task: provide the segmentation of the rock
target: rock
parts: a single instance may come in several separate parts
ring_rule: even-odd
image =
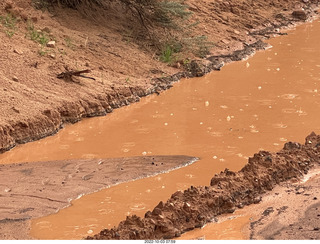
[[[164,204],[161,200],[159,203],[155,208],[159,208],[160,210],[164,208]]]
[[[182,198],[184,196],[183,193],[184,192],[181,192],[180,190],[178,191],[173,194],[172,194],[171,198],[176,199]]]
[[[172,67],[179,69],[181,68],[181,66],[180,62],[176,62]]]
[[[229,44],[231,42],[227,39],[222,39],[221,42],[225,44]]]
[[[19,49],[14,49],[14,53],[21,55],[23,54],[23,51]]]
[[[144,217],[146,218],[150,218],[152,214],[151,211],[148,211],[146,212]]]
[[[56,42],[54,41],[50,41],[47,43],[47,47],[54,48],[55,48],[56,44]]]
[[[159,213],[158,218],[163,220],[164,218],[164,216],[160,214]]]
[[[154,210],[152,212],[153,215],[161,215],[162,213],[161,209],[160,209],[156,207],[155,209],[154,207]]]
[[[44,27],[42,30],[42,31],[47,33],[51,33],[51,31],[48,27]]]
[[[241,209],[245,206],[241,203],[240,203],[236,206]]]
[[[14,112],[19,113],[20,113],[19,109],[18,109],[13,106],[12,109]]]
[[[236,7],[231,7],[231,12],[236,15],[241,15],[241,14],[240,10]]]
[[[230,208],[229,210],[228,208],[226,212],[229,213],[234,213],[236,209],[237,208]]]
[[[185,202],[183,206],[183,209],[189,211],[191,206],[190,205],[188,202]]]
[[[15,76],[13,76],[12,79],[13,81],[18,82],[19,82],[19,79]]]
[[[188,66],[188,70],[192,75],[194,77],[200,77],[208,73],[212,70],[212,63],[208,60],[193,60]]]
[[[296,150],[301,149],[301,144],[296,142],[288,142],[287,144],[286,142],[283,149],[286,150]]]
[[[257,204],[262,201],[262,197],[260,196],[256,197],[255,197],[253,201],[254,204]]]
[[[292,12],[292,16],[297,19],[301,20],[305,20],[307,19],[307,15],[305,11],[303,10],[296,10]]]

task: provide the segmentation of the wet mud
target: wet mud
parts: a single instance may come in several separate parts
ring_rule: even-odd
[[[301,182],[286,182],[275,188],[273,192],[264,198],[264,201],[260,207],[257,215],[255,209],[246,209],[254,216],[249,220],[250,224],[243,230],[250,235],[245,239],[284,240],[319,240],[320,236],[320,203],[319,199],[320,191],[320,181],[319,166],[311,171]]]
[[[189,165],[198,160],[196,158],[185,156],[148,156],[144,157],[137,157],[106,159],[67,160],[44,162],[0,165],[0,189],[2,193],[0,195],[0,230],[4,230],[0,233],[0,239],[26,239],[29,227],[25,229],[25,225],[30,226],[29,220],[54,213],[65,207],[70,206],[72,200],[80,197],[84,194],[91,193],[117,184],[151,176]],[[19,236],[14,230],[19,229]]]
[[[303,177],[311,169],[315,166],[319,166],[320,156],[320,136],[313,133],[306,137],[304,145],[296,142],[289,142],[284,145],[283,149],[278,152],[261,151],[249,159],[247,164],[238,172],[233,172],[227,169],[212,178],[209,186],[191,187],[183,191],[176,191],[165,203],[161,201],[153,210],[145,213],[145,217],[141,218],[135,215],[129,216],[115,228],[102,230],[99,234],[87,237],[88,239],[170,239],[178,237],[185,232],[192,230],[196,228],[200,228],[213,221],[215,217],[225,213],[232,213],[238,208],[242,208],[247,205],[256,204],[260,202],[264,193],[270,191],[276,186],[281,183],[292,179],[296,180]]]

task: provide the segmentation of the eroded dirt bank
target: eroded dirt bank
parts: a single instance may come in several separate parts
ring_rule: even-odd
[[[320,233],[319,229],[320,219],[319,197],[320,193],[320,165],[314,167],[309,173],[300,179],[294,178],[288,181],[282,182],[271,191],[262,195],[262,201],[258,204],[248,205],[241,209],[237,209],[234,213],[225,214],[215,217],[213,222],[206,225],[205,228],[198,228],[183,234],[177,240],[184,240],[188,239],[197,240],[220,240],[224,239],[233,240],[270,240],[274,239],[279,240],[307,240],[311,239],[320,240]]]
[[[307,138],[304,145],[294,142],[289,142],[285,144],[283,149],[276,153],[261,151],[248,160],[248,164],[244,166],[241,170],[235,173],[227,169],[219,174],[217,174],[211,179],[210,186],[191,187],[183,192],[179,191],[173,194],[165,203],[161,201],[152,211],[146,212],[143,219],[137,216],[130,216],[125,220],[120,223],[118,227],[103,230],[98,234],[91,237],[87,237],[87,239],[168,239],[177,237],[187,231],[202,227],[207,223],[212,221],[214,217],[226,213],[232,213],[238,208],[242,208],[246,205],[260,202],[264,193],[271,190],[280,183],[293,179],[299,179],[311,169],[315,166],[319,166],[320,158],[320,136],[312,132]]]
[[[283,0],[273,1],[239,1],[235,0],[223,1],[200,1],[190,0],[186,2],[194,13],[192,19],[200,23],[195,34],[207,35],[216,45],[205,59],[193,61],[185,67],[186,71],[168,66],[160,62],[134,42],[128,42],[123,33],[129,32],[124,27],[125,19],[119,19],[116,13],[103,13],[94,21],[86,19],[75,11],[68,9],[60,9],[53,14],[34,9],[31,5],[31,1],[14,1],[6,0],[0,3],[0,15],[4,17],[10,12],[18,19],[12,31],[7,25],[0,26],[0,67],[4,67],[0,72],[0,101],[1,105],[0,116],[0,152],[8,150],[18,144],[39,139],[57,132],[65,123],[78,121],[85,117],[105,115],[114,109],[140,100],[141,97],[170,88],[174,82],[183,77],[200,76],[212,70],[219,70],[225,63],[242,59],[251,54],[257,49],[266,48],[261,40],[279,32],[278,28],[302,21],[315,14],[314,9],[319,5],[319,0],[305,1],[287,1]],[[95,80],[81,79],[76,83],[57,79],[57,74],[63,71],[65,66],[75,69],[90,69]],[[28,37],[28,22],[31,18],[37,31],[46,33],[57,42],[55,48],[42,48]],[[8,34],[13,32],[9,39]]]
[[[252,209],[247,209],[253,217],[248,227],[244,229],[244,233],[249,233],[248,239],[265,239],[270,240],[274,239],[281,240],[319,240],[320,236],[320,203],[319,199],[320,193],[320,168],[317,167],[308,173],[309,179],[307,178],[300,182],[285,182],[276,187],[273,191],[263,198],[263,202]]]
[[[30,219],[55,213],[60,209],[69,206],[71,201],[84,194],[91,193],[116,184],[154,175],[191,164],[198,159],[186,156],[151,156],[149,157],[139,157],[104,159],[78,160],[71,160],[44,162],[0,165],[0,187],[2,190],[0,196],[0,205],[1,209],[0,216],[0,239],[29,239],[28,232]]]

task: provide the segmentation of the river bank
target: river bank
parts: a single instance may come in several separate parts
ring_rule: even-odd
[[[234,213],[237,208],[241,209],[245,206],[260,203],[265,193],[274,190],[275,198],[279,198],[279,188],[274,187],[287,181],[296,182],[315,167],[318,173],[320,157],[319,149],[320,141],[320,136],[312,132],[307,138],[304,145],[294,142],[287,142],[281,151],[274,153],[265,151],[261,151],[249,159],[247,164],[238,172],[233,172],[227,169],[211,179],[210,186],[191,187],[183,191],[176,192],[165,202],[161,202],[151,211],[146,212],[144,219],[134,215],[129,216],[116,227],[102,230],[99,234],[86,238],[89,239],[170,239],[178,237],[185,232],[200,228],[213,221],[221,214]],[[313,179],[317,182],[313,189],[309,188],[310,193],[303,196],[303,202],[304,206],[288,204],[279,208],[277,216],[270,214],[275,211],[272,206],[266,210],[258,220],[251,222],[251,238],[266,239],[278,238],[283,239],[296,239],[299,235],[301,239],[319,238],[318,214],[314,216],[313,212],[318,212],[318,198],[317,200],[319,177]],[[294,193],[294,200],[297,194],[303,194],[306,187],[292,185],[294,189],[284,191]],[[301,236],[298,231],[305,234]],[[284,211],[285,215],[279,215]],[[312,220],[308,219],[312,215]],[[313,226],[312,231],[309,226]]]
[[[99,19],[99,23],[85,18],[75,11],[68,9],[60,9],[53,14],[48,12],[34,9],[31,5],[31,1],[17,1],[13,2],[8,0],[0,3],[0,13],[4,18],[9,13],[17,17],[12,31],[2,26],[0,56],[0,65],[7,68],[1,71],[1,84],[0,139],[0,151],[3,152],[12,148],[19,144],[40,139],[58,132],[67,123],[74,123],[86,117],[105,115],[122,106],[139,101],[141,97],[170,88],[173,83],[184,77],[202,76],[212,70],[219,70],[225,63],[242,59],[253,54],[255,50],[267,47],[260,41],[272,35],[279,34],[279,28],[292,25],[297,22],[305,21],[307,17],[315,15],[318,1],[265,1],[257,1],[250,3],[235,1],[187,1],[194,14],[193,18],[200,23],[197,28],[197,32],[208,35],[209,40],[216,44],[205,59],[193,61],[185,67],[187,71],[180,70],[162,63],[133,43],[128,43],[119,32],[124,31],[122,26],[114,20],[114,14],[108,13],[108,26],[103,25],[103,19]],[[32,20],[36,28],[41,32],[45,31],[50,38],[56,40],[56,47],[47,49],[39,48],[39,44],[26,38],[27,22],[28,18]],[[76,82],[66,82],[55,77],[67,66],[76,69],[90,69],[95,80],[81,79]],[[13,31],[12,37],[6,36]]]
[[[263,195],[260,203],[247,206],[241,209],[237,209],[233,214],[225,214],[215,217],[213,222],[206,225],[205,228],[197,229],[185,233],[177,240],[212,240],[216,239],[221,240],[308,240],[312,239],[319,240],[320,234],[318,230],[319,222],[319,188],[320,180],[319,167],[315,167],[308,172],[304,177],[298,180],[294,179],[279,184],[271,191]]]
[[[44,78],[44,84],[47,85],[45,89],[46,89],[46,94],[49,94],[48,98],[45,98],[45,99],[50,100],[50,106],[60,99],[67,103],[66,104],[75,99],[76,99],[76,103],[72,103],[72,106],[66,107],[56,113],[52,110],[48,111],[46,111],[40,116],[45,115],[45,118],[50,116],[55,118],[58,125],[61,122],[60,119],[63,121],[64,119],[64,124],[68,122],[75,122],[79,120],[83,117],[86,117],[87,115],[92,116],[99,115],[101,114],[95,114],[90,112],[95,111],[92,107],[93,106],[94,108],[95,104],[90,104],[90,99],[95,96],[95,92],[89,88],[91,87],[91,86],[96,88],[93,89],[98,89],[102,88],[103,83],[106,85],[106,82],[101,83],[101,86],[97,84],[99,84],[100,83],[95,83],[90,80],[86,80],[82,79],[80,81],[80,85],[75,83],[67,83],[63,81],[59,81],[52,78],[49,83],[49,86],[46,82]],[[192,76],[199,76],[213,68],[215,69],[219,69],[223,63],[224,62],[228,62],[233,60],[239,60],[246,57],[254,52],[256,47],[254,46],[258,44],[257,48],[258,47],[265,48],[265,44],[261,42],[254,39],[252,42],[248,42],[247,48],[245,48],[244,51],[235,51],[232,56],[227,53],[231,51],[228,48],[224,49],[222,47],[223,44],[229,47],[229,48],[234,46],[233,45],[237,46],[239,50],[240,49],[243,49],[243,46],[239,46],[240,43],[242,43],[241,41],[235,42],[239,44],[231,44],[233,43],[233,42],[229,40],[225,40],[220,43],[221,45],[218,49],[220,49],[215,51],[219,52],[219,54],[212,53],[212,55],[210,55],[206,58],[211,58],[211,60],[208,59],[203,61],[196,61],[191,63],[193,66],[191,70],[194,70],[193,74],[190,75],[190,72],[187,76],[189,75]],[[10,104],[9,102],[7,103],[5,99],[10,99],[16,102],[16,98],[20,101],[18,103],[14,103],[19,105],[21,107],[12,106],[9,110],[10,113],[5,114],[1,116],[1,120],[7,120],[11,119],[9,123],[13,123],[12,116],[20,116],[25,115],[22,111],[27,111],[31,113],[27,115],[29,116],[30,115],[31,116],[33,112],[36,112],[32,115],[34,116],[38,113],[37,109],[39,109],[40,108],[36,106],[47,106],[45,101],[43,98],[43,94],[37,98],[38,100],[33,104],[29,104],[29,100],[27,99],[24,101],[21,96],[22,95],[27,97],[31,95],[35,97],[38,94],[32,92],[33,90],[40,89],[43,84],[35,84],[37,83],[30,84],[34,87],[29,88],[25,86],[27,84],[25,83],[21,85],[21,81],[18,76],[12,78],[16,81],[12,82],[12,80],[10,85],[14,84],[14,93],[11,97],[9,97],[4,96],[0,98],[5,102],[1,104]],[[124,73],[123,75],[122,73],[122,82],[124,79],[126,85],[122,86],[125,87],[123,90],[117,88],[117,87],[121,87],[121,82],[115,82],[117,83],[114,87],[111,83],[111,85],[108,82],[108,86],[110,85],[110,90],[114,96],[110,101],[112,105],[109,106],[113,107],[111,106],[118,107],[112,102],[116,101],[113,99],[118,99],[119,101],[124,98],[123,93],[126,93],[126,91],[130,90],[130,91],[135,87],[134,78],[128,80]],[[34,130],[42,130],[43,134],[40,135],[46,136],[46,132],[50,132],[50,130],[43,130],[43,124],[36,124],[36,126],[30,126],[34,122],[30,123],[28,122],[26,123],[21,123],[16,129],[13,133],[18,135],[18,137],[22,140],[19,142],[26,142],[23,138],[27,135],[28,136],[31,131]],[[172,82],[172,78],[168,77],[170,78],[161,78],[159,82],[161,83],[157,84],[158,83],[151,84],[150,82],[151,86],[155,89],[151,92],[157,91],[155,92],[159,92],[163,89],[166,89],[164,85],[162,84],[166,84],[168,83],[170,87]],[[62,63],[61,63],[57,62],[60,66],[58,68],[54,65],[50,66],[51,71],[50,76],[51,77],[55,77],[55,74],[59,72],[63,71]],[[276,28],[274,32],[269,29],[265,29],[264,32],[261,32],[263,37],[261,38],[265,38],[264,35],[268,35],[269,32],[270,36],[279,32]],[[287,13],[288,19],[289,20],[293,19],[292,15],[290,14],[292,13],[291,9],[288,9],[284,11]],[[22,53],[21,54],[21,50],[13,50],[12,48],[14,55],[24,55],[22,54],[26,52],[26,50],[22,51]],[[180,77],[182,77],[186,75],[184,74],[186,73],[181,73],[178,75],[174,76],[177,81]],[[299,117],[303,112],[300,106],[300,111],[299,108],[298,108],[293,111],[299,113]],[[134,144],[130,143],[125,145],[124,150],[126,150],[130,149],[130,144],[131,146]],[[69,59],[69,61],[74,64],[75,60],[74,62],[77,53],[82,52],[79,50],[76,51],[78,52],[74,52],[75,56],[74,55],[74,60],[70,61]],[[47,60],[49,64],[54,58],[49,56],[47,57],[46,58],[46,62]],[[219,34],[223,35],[221,36],[230,34],[229,31],[223,31]],[[58,90],[54,90],[61,85],[65,85],[64,89]],[[130,103],[129,99],[118,106],[120,106],[125,105]],[[148,152],[150,151],[148,150],[143,148],[139,154],[140,156],[141,152],[149,153]],[[87,101],[80,100],[78,99],[83,96],[86,96]],[[172,74],[176,74],[176,69],[175,69],[171,67],[164,67],[167,69],[174,69],[174,71]],[[12,92],[11,87],[10,89],[4,88],[4,91],[9,92],[7,91]],[[256,132],[255,128],[250,127],[250,131]],[[22,86],[24,90],[22,91],[24,92],[20,92],[19,87]],[[94,155],[92,154],[91,153],[96,150],[93,150],[89,152],[91,155],[87,155],[85,156],[90,156]],[[38,66],[40,64],[33,63],[29,63],[32,65]],[[68,148],[67,145],[61,145],[64,149]],[[102,78],[104,78],[104,74],[102,71],[100,74]],[[234,12],[238,14],[235,14],[237,17],[240,13],[235,10]],[[141,127],[142,132],[146,132],[145,128]],[[53,124],[48,122],[45,126],[49,125],[52,126]],[[28,140],[33,140],[37,138],[34,138],[30,137]],[[11,224],[16,221],[9,221],[8,224]],[[103,96],[108,93],[104,93],[107,89],[103,91]],[[167,121],[163,121],[163,123],[161,123],[166,125]],[[76,116],[73,117],[68,115],[72,114],[71,113]],[[83,67],[87,67],[87,65],[85,62]],[[63,111],[63,115],[59,114],[62,110]],[[225,117],[229,118],[229,114],[228,115],[227,113]],[[117,134],[116,136],[112,137],[112,139],[117,138]],[[72,53],[74,51],[72,50],[67,51]],[[17,40],[12,39],[13,43]],[[43,67],[42,68],[46,66],[42,62]],[[126,125],[122,127],[127,129]],[[128,81],[129,81],[130,85],[127,85]],[[102,94],[100,90],[99,90],[99,94]],[[136,123],[136,119],[135,121],[133,120],[132,122]],[[281,122],[280,126],[284,126]],[[19,126],[21,126],[21,130],[19,130]],[[152,138],[153,142],[156,138]],[[220,160],[224,160],[223,156]],[[222,5],[217,5],[221,7],[223,5],[221,2]],[[92,72],[93,76],[95,71],[94,71]],[[99,106],[100,101],[99,99],[98,108]],[[10,129],[9,127],[9,131],[14,131]],[[84,58],[82,55],[81,60]],[[234,40],[234,37],[230,39]],[[90,66],[90,64],[88,61],[88,65]],[[116,67],[112,67],[114,69],[116,69]],[[150,71],[153,75],[154,69],[153,72]],[[11,77],[10,73],[8,77]],[[138,96],[136,100],[139,100]],[[198,123],[203,121],[197,121]],[[82,138],[76,138],[80,140]],[[113,64],[110,64],[110,68],[112,65]],[[279,27],[278,25],[274,27]],[[223,52],[224,52],[224,54],[220,54]],[[135,53],[135,55],[140,56]],[[14,63],[12,59],[11,61],[13,63]],[[57,131],[60,127],[60,125],[58,129],[57,127]],[[219,12],[222,9],[220,8]],[[160,116],[158,115],[153,115],[156,116]],[[284,139],[282,138],[281,142]],[[155,152],[153,151],[155,150],[150,150],[151,151]],[[24,61],[28,61],[27,59]],[[289,112],[291,111],[293,110],[289,110]],[[246,127],[242,127],[242,129],[244,128]],[[234,128],[235,130],[238,128]],[[250,155],[252,154],[248,154],[246,155]],[[295,21],[291,22],[294,23]],[[249,45],[254,44],[251,46]],[[114,92],[112,91],[117,90]],[[293,95],[295,94],[291,94],[292,96]],[[105,112],[101,113],[104,114]],[[280,121],[276,121],[279,122],[280,124]],[[3,160],[6,161],[7,159]],[[22,33],[19,34],[22,35]],[[36,51],[36,49],[33,50]],[[99,70],[101,70],[100,67]],[[5,81],[7,81],[6,78]],[[72,89],[69,88],[72,87]],[[287,94],[287,95],[291,96],[288,94]],[[175,114],[177,114],[176,111]],[[26,118],[28,118],[27,117],[23,117]],[[192,154],[196,155],[193,153],[192,153]],[[212,168],[209,169],[212,170]],[[154,207],[154,206],[155,205],[151,206]],[[231,2],[233,1],[228,1]],[[284,6],[283,4],[282,7]],[[30,43],[29,44],[32,46]],[[233,49],[236,50],[237,50],[237,49]],[[63,61],[66,62],[65,60]],[[170,74],[169,72],[168,75]],[[155,77],[157,76],[156,74]],[[143,77],[142,80],[144,79]],[[18,82],[16,83],[13,82]],[[140,91],[142,90],[137,90]],[[96,96],[95,99],[97,98]],[[26,121],[25,119],[24,122]],[[168,151],[163,151],[166,152]],[[212,154],[211,157],[212,159]],[[212,173],[210,176],[211,177]],[[167,198],[162,198],[165,199]]]

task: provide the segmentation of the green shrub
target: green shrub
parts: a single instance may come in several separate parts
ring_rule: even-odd
[[[95,6],[100,6],[101,10],[106,9],[111,6],[110,2],[115,2],[123,6],[126,11],[126,17],[133,21],[128,22],[132,23],[131,30],[134,29],[134,37],[130,35],[130,41],[126,35],[125,38],[127,42],[134,40],[143,44],[145,48],[150,47],[157,49],[157,53],[161,61],[171,64],[176,61],[177,54],[181,52],[190,52],[197,56],[202,57],[206,56],[213,44],[207,40],[207,36],[201,36],[191,37],[193,28],[199,23],[190,23],[186,21],[192,13],[188,8],[184,0],[97,0],[34,0],[43,3],[62,6],[81,10]],[[67,45],[71,44],[66,40]],[[140,26],[139,29],[135,27]],[[175,40],[173,43],[171,40]]]
[[[208,37],[203,35],[202,36],[198,36],[192,37],[183,38],[182,42],[184,43],[184,46],[196,56],[203,58],[207,55],[208,55],[210,50],[214,45],[214,43],[210,41],[208,41]]]
[[[171,64],[172,63],[173,63],[174,56],[173,58],[173,56],[174,52],[171,46],[170,45],[166,45],[160,55],[160,61]]]

